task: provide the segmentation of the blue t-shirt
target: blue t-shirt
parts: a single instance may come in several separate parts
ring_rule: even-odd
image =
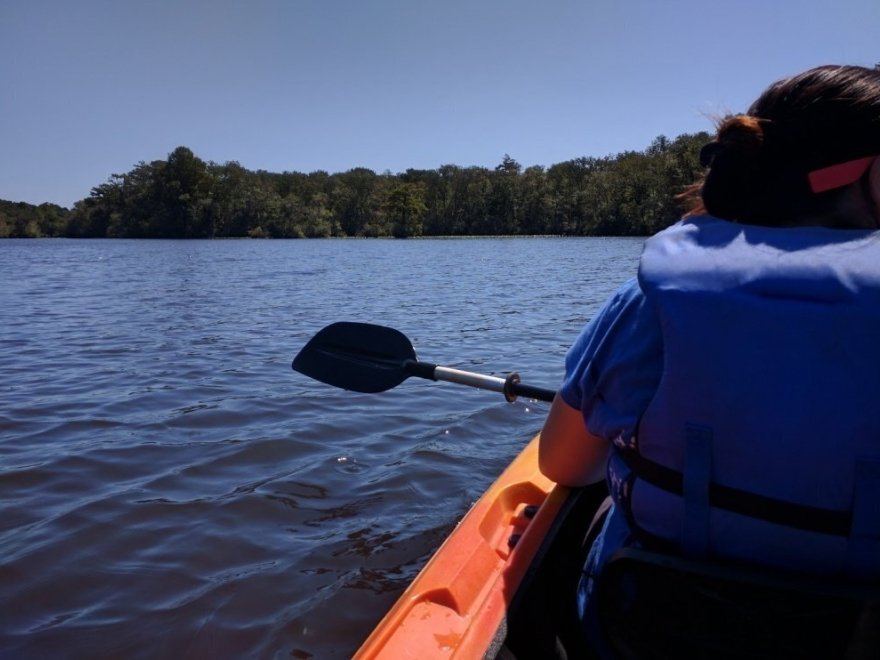
[[[638,421],[656,392],[663,367],[662,333],[657,314],[642,292],[637,280],[633,278],[621,287],[586,326],[568,353],[566,359],[566,375],[559,394],[568,405],[581,411],[588,430],[594,435],[612,441],[627,441],[634,436]]]
[[[581,411],[587,429],[595,436],[626,445],[634,440],[639,420],[657,390],[663,366],[663,342],[658,316],[640,288],[637,279],[633,278],[620,288],[585,327],[566,356],[566,375],[559,394],[568,405]],[[597,620],[588,607],[597,576],[606,562],[617,549],[631,542],[630,531],[624,515],[619,507],[613,506],[609,512],[601,532],[591,548],[578,589],[578,609],[587,626]]]

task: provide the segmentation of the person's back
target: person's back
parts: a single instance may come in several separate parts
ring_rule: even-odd
[[[700,152],[707,174],[682,196],[688,211],[683,222],[648,240],[637,280],[622,288],[585,329],[567,356],[565,379],[542,431],[541,466],[546,475],[566,485],[584,485],[606,474],[614,504],[588,560],[580,592],[582,615],[587,620],[593,579],[616,547],[633,544],[660,547],[689,556],[713,556],[816,573],[880,574],[880,416],[875,413],[880,384],[880,232],[880,69],[824,66],[773,84],[745,114],[726,118],[719,125],[716,139]]]
[[[657,392],[641,419],[634,450],[616,452],[609,468],[615,478],[633,480],[621,503],[643,540],[665,543],[691,557],[721,557],[816,573],[878,574],[880,562],[864,561],[870,556],[880,557],[880,518],[869,514],[880,502],[880,415],[872,415],[880,385],[880,234],[864,230],[833,230],[815,227],[784,229],[740,225],[708,217],[697,216],[647,241],[638,280],[662,327],[664,364]]]

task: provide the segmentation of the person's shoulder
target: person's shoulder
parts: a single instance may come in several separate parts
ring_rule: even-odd
[[[633,276],[621,285],[618,288],[607,300],[602,311],[606,315],[617,313],[626,308],[639,303],[644,299],[644,293],[637,276]]]
[[[604,336],[613,330],[612,334],[628,334],[632,332],[643,332],[646,324],[655,324],[656,316],[652,306],[649,302],[642,285],[638,277],[632,277],[622,284],[606,301],[603,307],[594,318],[591,324],[595,333]]]

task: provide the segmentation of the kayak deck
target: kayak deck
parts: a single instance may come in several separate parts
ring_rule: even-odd
[[[494,640],[497,645],[502,642],[505,617],[526,574],[569,494],[569,489],[556,485],[539,472],[537,459],[538,441],[537,435],[473,506],[367,639],[354,657],[363,660],[374,658],[413,658],[426,659],[483,657]]]

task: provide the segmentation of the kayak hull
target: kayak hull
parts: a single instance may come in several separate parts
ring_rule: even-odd
[[[483,657],[492,646],[503,643],[506,617],[527,573],[571,492],[557,485],[539,472],[537,459],[538,441],[537,435],[472,507],[354,656],[362,660],[377,658],[417,658],[421,660]]]

